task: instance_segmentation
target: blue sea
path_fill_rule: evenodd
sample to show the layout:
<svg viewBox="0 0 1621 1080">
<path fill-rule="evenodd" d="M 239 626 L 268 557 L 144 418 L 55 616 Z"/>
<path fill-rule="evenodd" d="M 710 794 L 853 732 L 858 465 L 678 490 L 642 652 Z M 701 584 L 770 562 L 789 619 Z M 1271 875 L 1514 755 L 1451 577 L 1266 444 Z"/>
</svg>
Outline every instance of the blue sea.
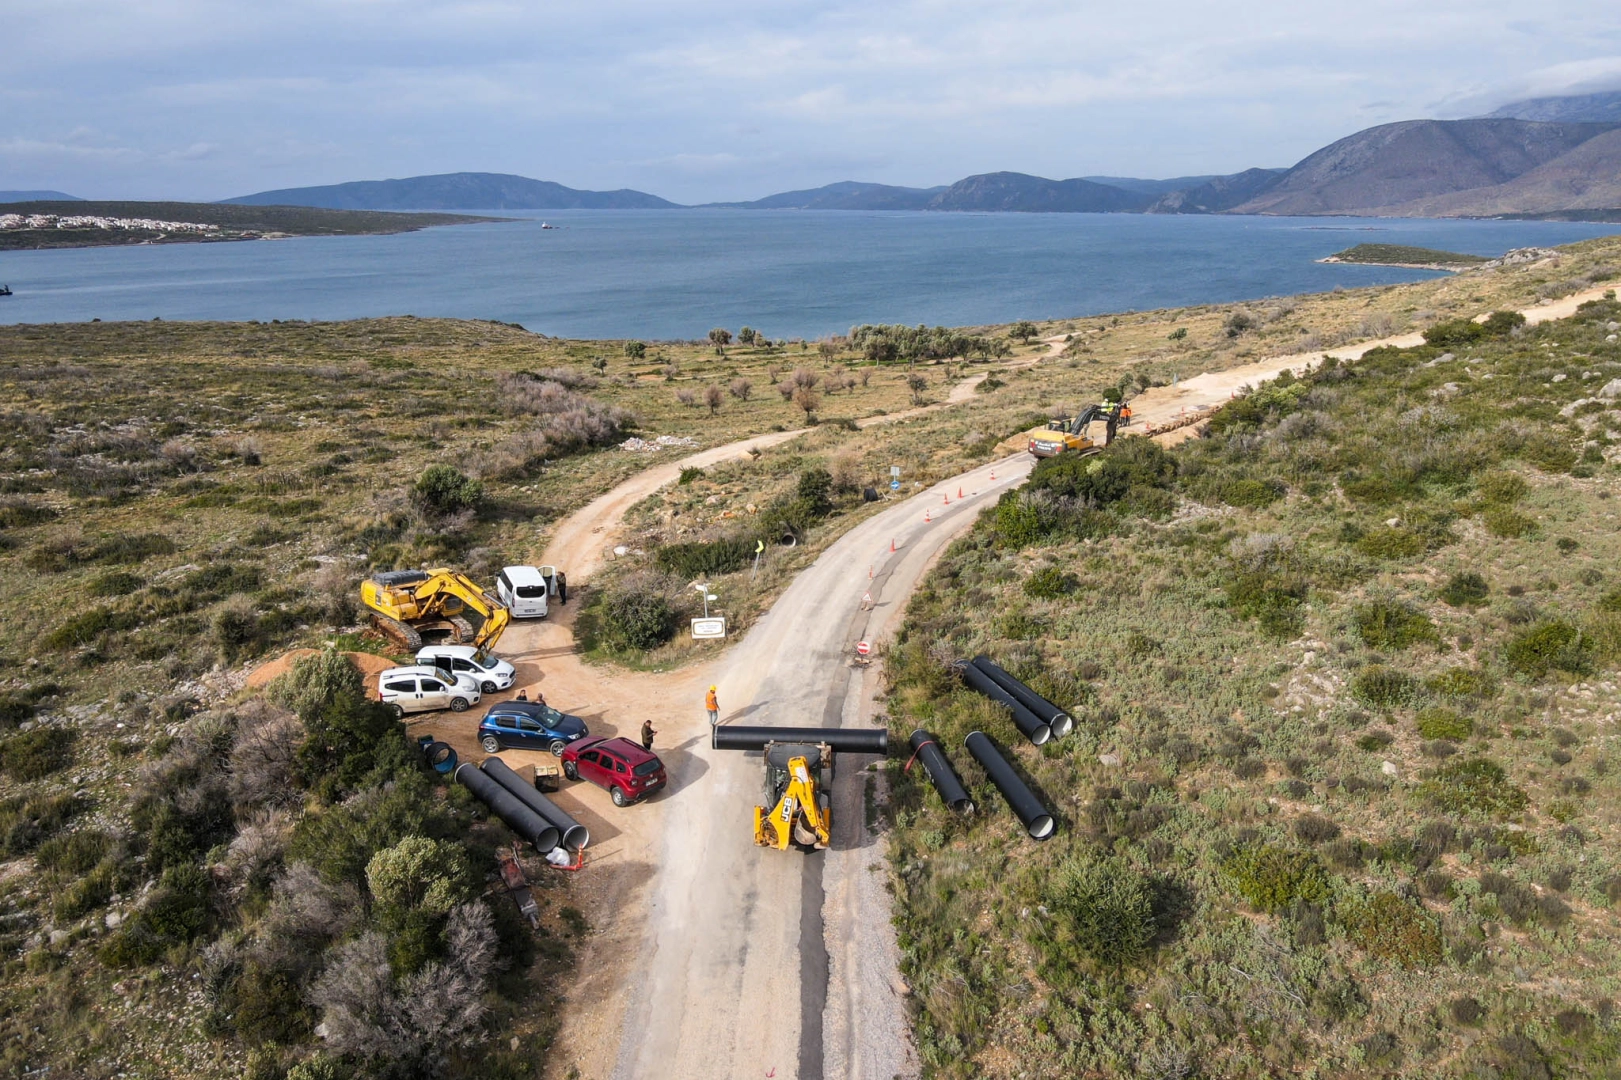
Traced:
<svg viewBox="0 0 1621 1080">
<path fill-rule="evenodd" d="M 0 321 L 333 319 L 404 314 L 491 319 L 562 337 L 702 338 L 711 327 L 751 325 L 771 337 L 819 337 L 865 322 L 970 325 L 1232 301 L 1432 277 L 1432 272 L 1316 263 L 1317 259 L 1360 242 L 1398 243 L 1488 255 L 1523 246 L 1547 246 L 1621 232 L 1621 226 L 1582 223 L 1072 214 L 668 210 L 624 211 L 493 212 L 520 220 L 432 229 L 397 235 L 0 253 L 0 280 L 15 291 L 0 300 Z"/>
</svg>

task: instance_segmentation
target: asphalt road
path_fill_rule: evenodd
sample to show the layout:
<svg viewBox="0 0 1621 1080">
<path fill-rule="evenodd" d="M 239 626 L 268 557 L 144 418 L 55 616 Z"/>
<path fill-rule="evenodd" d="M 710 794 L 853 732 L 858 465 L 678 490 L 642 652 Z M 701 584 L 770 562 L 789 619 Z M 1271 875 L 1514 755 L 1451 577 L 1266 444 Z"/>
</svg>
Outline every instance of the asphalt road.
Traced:
<svg viewBox="0 0 1621 1080">
<path fill-rule="evenodd" d="M 752 807 L 764 797 L 760 755 L 711 750 L 702 720 L 679 733 L 690 767 L 703 777 L 646 819 L 661 830 L 649 854 L 658 871 L 649 882 L 613 1076 L 623 1078 L 818 1077 L 890 1077 L 915 1071 L 900 989 L 895 981 L 887 896 L 859 886 L 876 852 L 861 815 L 864 758 L 844 756 L 835 763 L 835 849 L 813 855 L 756 848 L 752 842 Z M 712 668 L 727 723 L 846 726 L 869 721 L 878 668 L 853 665 L 855 643 L 886 631 L 936 555 L 1003 491 L 1022 480 L 1032 464 L 1027 458 L 1004 460 L 927 489 L 856 527 L 799 576 L 762 620 Z"/>
</svg>

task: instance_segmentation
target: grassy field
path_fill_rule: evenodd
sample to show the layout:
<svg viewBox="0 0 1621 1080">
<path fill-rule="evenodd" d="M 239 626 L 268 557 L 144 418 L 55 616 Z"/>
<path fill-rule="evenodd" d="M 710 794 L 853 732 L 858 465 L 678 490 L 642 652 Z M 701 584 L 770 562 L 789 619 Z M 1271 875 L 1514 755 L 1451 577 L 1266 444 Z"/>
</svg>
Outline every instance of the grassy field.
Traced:
<svg viewBox="0 0 1621 1080">
<path fill-rule="evenodd" d="M 216 225 L 219 231 L 208 233 L 183 232 L 167 233 L 145 229 L 57 228 L 0 230 L 0 250 L 125 245 L 143 243 L 175 243 L 251 239 L 266 236 L 314 236 L 392 234 L 436 226 L 500 220 L 493 218 L 443 213 L 397 213 L 292 207 L 265 207 L 204 203 L 105 201 L 0 203 L 0 214 L 112 217 Z"/>
<path fill-rule="evenodd" d="M 368 569 L 450 564 L 487 578 L 503 563 L 533 558 L 556 520 L 640 469 L 688 450 L 629 451 L 620 442 L 669 436 L 698 448 L 817 420 L 813 431 L 746 462 L 713 467 L 655 496 L 632 514 L 643 554 L 620 562 L 586 598 L 598 616 L 616 589 L 684 584 L 694 563 L 773 515 L 801 530 L 799 547 L 774 550 L 754 582 L 738 565 L 710 574 L 735 625 L 746 625 L 806 561 L 872 507 L 860 495 L 900 464 L 907 482 L 927 483 L 995 457 L 1002 440 L 1100 393 L 1565 294 L 1609 274 L 1621 244 L 1596 242 L 1568 249 L 1557 261 L 1406 286 L 1040 324 L 969 329 L 1006 347 L 1018 369 L 997 368 L 967 404 L 865 429 L 853 422 L 939 401 L 983 362 L 877 363 L 847 341 L 734 344 L 558 341 L 500 324 L 407 318 L 329 323 L 0 326 L 0 567 L 10 588 L 0 600 L 0 843 L 0 945 L 5 955 L 0 1073 L 19 1076 L 45 1064 L 82 1076 L 280 1075 L 312 1054 L 311 1025 L 351 985 L 322 982 L 320 971 L 359 971 L 383 947 L 396 980 L 370 998 L 374 1011 L 405 1008 L 453 937 L 491 933 L 527 959 L 514 971 L 485 973 L 489 1012 L 444 1042 L 456 1051 L 433 1066 L 450 1075 L 524 1075 L 551 1035 L 548 983 L 564 969 L 577 920 L 564 887 L 543 897 L 545 934 L 522 948 L 498 899 L 493 930 L 443 912 L 425 924 L 404 918 L 388 873 L 407 861 L 467 903 L 502 836 L 398 755 L 398 739 L 331 679 L 269 701 L 239 692 L 247 669 L 289 646 L 364 646 L 353 597 Z M 286 799 L 236 785 L 262 730 L 277 732 L 302 755 L 275 765 Z M 683 660 L 679 644 L 617 645 L 600 637 L 588 643 L 605 662 L 663 665 Z M 1076 571 L 1128 577 L 1101 533 Z M 315 909 L 347 930 L 283 949 Z M 1175 666 L 1213 686 L 1229 658 L 1188 655 Z M 1557 566 L 1587 566 L 1605 542 L 1574 531 L 1578 549 Z M 448 467 L 478 485 L 422 486 L 431 466 Z M 382 748 L 362 761 L 325 753 L 344 739 Z M 1216 699 L 1266 693 L 1249 669 Z M 1126 594 L 1086 612 L 1110 620 L 1134 610 Z M 1214 456 L 1232 441 L 1200 440 L 1184 457 Z M 908 852 L 926 827 L 921 816 L 900 830 Z M 416 835 L 450 846 L 423 852 L 399 845 Z M 1515 515 L 1546 496 L 1535 483 Z M 317 1057 L 294 1076 L 326 1076 Z M 326 866 L 319 884 L 297 866 Z M 1169 650 L 1170 632 L 1142 631 Z"/>
<path fill-rule="evenodd" d="M 1616 1076 L 1621 870 L 1614 735 L 1621 708 L 1621 546 L 1615 495 L 1621 487 L 1621 305 L 1607 300 L 1565 321 L 1478 338 L 1465 347 L 1375 351 L 1358 363 L 1264 385 L 1215 415 L 1207 437 L 1167 450 L 1129 439 L 1097 459 L 1045 464 L 949 551 L 912 606 L 887 666 L 893 731 L 926 725 L 949 747 L 983 814 L 967 822 L 945 811 L 919 772 L 900 774 L 892 849 L 905 971 L 917 996 L 921 1049 L 929 1076 Z M 984 651 L 1079 716 L 1080 734 L 1038 749 L 1023 744 L 999 710 L 956 684 L 946 664 Z M 997 735 L 1061 823 L 1055 840 L 1031 843 L 960 745 L 976 727 Z"/>
</svg>

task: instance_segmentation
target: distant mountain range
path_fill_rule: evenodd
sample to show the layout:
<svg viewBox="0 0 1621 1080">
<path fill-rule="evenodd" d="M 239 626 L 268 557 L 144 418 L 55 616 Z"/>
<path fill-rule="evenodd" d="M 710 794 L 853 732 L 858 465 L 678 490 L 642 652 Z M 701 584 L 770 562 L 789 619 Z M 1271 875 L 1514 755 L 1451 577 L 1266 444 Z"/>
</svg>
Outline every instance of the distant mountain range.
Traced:
<svg viewBox="0 0 1621 1080">
<path fill-rule="evenodd" d="M 575 190 L 556 183 L 506 174 L 465 172 L 376 181 L 358 181 L 326 186 L 274 190 L 223 200 L 227 203 L 264 206 L 285 205 L 338 209 L 417 210 L 481 209 L 485 210 L 554 209 L 674 209 L 678 204 L 644 193 L 626 189 L 604 192 Z"/>
<path fill-rule="evenodd" d="M 59 202 L 79 202 L 86 201 L 81 198 L 53 190 L 0 190 L 0 203 L 13 203 L 42 201 Z"/>
<path fill-rule="evenodd" d="M 1164 180 L 1101 176 L 1056 180 L 1009 171 L 978 174 L 944 187 L 918 188 L 848 181 L 746 201 L 705 205 L 749 209 L 956 211 L 1399 216 L 1403 217 L 1589 216 L 1612 218 L 1621 213 L 1621 92 L 1523 100 L 1477 119 L 1405 121 L 1367 129 L 1322 148 L 1288 169 L 1255 168 L 1231 175 L 1189 176 Z M 225 201 L 240 204 L 388 210 L 469 209 L 675 209 L 679 205 L 637 190 L 594 192 L 505 174 L 459 173 L 264 192 Z"/>
</svg>

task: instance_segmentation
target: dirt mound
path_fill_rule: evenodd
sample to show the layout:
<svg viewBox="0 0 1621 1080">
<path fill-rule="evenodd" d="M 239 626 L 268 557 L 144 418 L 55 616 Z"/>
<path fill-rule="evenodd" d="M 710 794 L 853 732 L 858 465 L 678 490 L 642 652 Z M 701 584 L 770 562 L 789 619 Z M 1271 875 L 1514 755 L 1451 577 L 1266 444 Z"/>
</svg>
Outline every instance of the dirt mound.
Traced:
<svg viewBox="0 0 1621 1080">
<path fill-rule="evenodd" d="M 245 685 L 250 688 L 260 688 L 291 669 L 294 663 L 302 657 L 317 654 L 317 649 L 295 649 L 257 668 L 248 675 Z M 359 652 L 346 652 L 345 655 L 363 676 L 368 694 L 375 694 L 378 675 L 386 669 L 397 666 L 396 662 L 385 657 Z"/>
</svg>

